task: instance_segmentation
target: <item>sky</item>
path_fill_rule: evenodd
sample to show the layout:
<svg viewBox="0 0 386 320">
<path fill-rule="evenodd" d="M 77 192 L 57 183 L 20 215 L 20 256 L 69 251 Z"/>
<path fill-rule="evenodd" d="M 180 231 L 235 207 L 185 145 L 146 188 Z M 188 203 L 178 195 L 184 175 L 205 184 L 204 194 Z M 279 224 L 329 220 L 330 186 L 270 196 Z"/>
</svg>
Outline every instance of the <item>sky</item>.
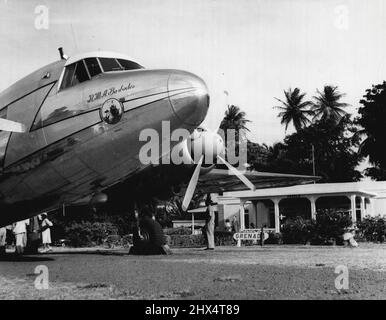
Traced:
<svg viewBox="0 0 386 320">
<path fill-rule="evenodd" d="M 340 91 L 346 93 L 345 101 L 351 105 L 347 110 L 354 114 L 366 89 L 386 79 L 386 22 L 385 15 L 386 5 L 383 0 L 360 1 L 308 0 L 113 0 L 106 1 L 74 0 L 0 0 L 0 91 L 34 70 L 58 59 L 57 47 L 62 47 L 68 56 L 81 52 L 103 50 L 125 53 L 137 60 L 147 68 L 167 68 L 187 70 L 201 76 L 208 86 L 211 97 L 210 110 L 204 124 L 211 129 L 217 128 L 228 104 L 235 104 L 247 113 L 247 118 L 251 120 L 249 138 L 255 142 L 271 144 L 284 139 L 285 131 L 274 107 L 280 104 L 274 98 L 284 98 L 283 89 L 299 87 L 310 100 L 317 90 L 328 84 L 339 86 Z M 294 128 L 290 127 L 287 133 L 292 133 Z"/>
</svg>

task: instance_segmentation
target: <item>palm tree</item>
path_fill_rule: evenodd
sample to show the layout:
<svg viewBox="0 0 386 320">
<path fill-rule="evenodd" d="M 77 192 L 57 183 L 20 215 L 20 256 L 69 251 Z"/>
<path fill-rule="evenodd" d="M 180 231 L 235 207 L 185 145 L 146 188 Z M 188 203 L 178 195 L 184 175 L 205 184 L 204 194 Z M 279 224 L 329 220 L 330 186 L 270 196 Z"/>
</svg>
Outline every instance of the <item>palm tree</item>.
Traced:
<svg viewBox="0 0 386 320">
<path fill-rule="evenodd" d="M 225 115 L 221 123 L 219 128 L 223 135 L 226 145 L 228 145 L 228 140 L 227 129 L 231 129 L 235 130 L 235 141 L 229 143 L 236 143 L 237 147 L 239 145 L 240 141 L 246 139 L 246 131 L 249 131 L 246 124 L 250 122 L 250 120 L 246 119 L 246 114 L 243 110 L 242 112 L 239 107 L 234 105 L 228 105 L 226 112 L 225 110 Z"/>
<path fill-rule="evenodd" d="M 312 111 L 307 108 L 312 105 L 312 101 L 302 101 L 307 93 L 300 93 L 300 89 L 296 87 L 293 91 L 290 87 L 287 92 L 284 90 L 285 97 L 285 101 L 275 98 L 277 100 L 282 103 L 282 106 L 275 106 L 282 111 L 277 116 L 281 118 L 281 124 L 285 124 L 285 130 L 287 131 L 288 126 L 291 122 L 297 131 L 306 126 L 310 121 L 307 117 L 313 115 Z"/>
<path fill-rule="evenodd" d="M 241 143 L 247 142 L 246 131 L 250 131 L 249 130 L 246 125 L 251 121 L 246 118 L 246 114 L 243 110 L 242 112 L 239 107 L 234 105 L 228 105 L 225 115 L 220 125 L 219 129 L 219 133 L 224 139 L 227 151 L 225 155 L 225 159 L 228 160 L 228 156 L 227 154 L 228 150 L 234 150 L 235 155 L 239 155 L 239 152 Z M 234 130 L 234 136 L 232 133 L 228 138 L 228 129 Z"/>
<path fill-rule="evenodd" d="M 234 105 L 228 105 L 225 115 L 220 125 L 220 129 L 221 129 L 225 131 L 228 129 L 234 129 L 238 131 L 242 130 L 249 131 L 249 130 L 246 125 L 251 120 L 246 119 L 246 113 L 242 111 L 241 111 L 239 107 Z"/>
<path fill-rule="evenodd" d="M 312 109 L 314 113 L 314 120 L 324 121 L 331 120 L 336 123 L 339 122 L 346 113 L 346 111 L 342 109 L 350 105 L 349 104 L 340 102 L 338 101 L 346 95 L 339 92 L 337 86 L 325 85 L 322 93 L 317 89 L 318 96 L 312 97 L 317 101 L 312 105 Z"/>
</svg>

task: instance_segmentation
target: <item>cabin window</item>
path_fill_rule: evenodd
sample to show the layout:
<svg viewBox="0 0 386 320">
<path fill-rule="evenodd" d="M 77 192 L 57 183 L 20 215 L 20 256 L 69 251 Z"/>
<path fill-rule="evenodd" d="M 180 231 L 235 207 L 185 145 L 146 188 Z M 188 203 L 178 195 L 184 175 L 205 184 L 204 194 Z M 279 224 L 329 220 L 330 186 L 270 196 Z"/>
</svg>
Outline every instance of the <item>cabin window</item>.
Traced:
<svg viewBox="0 0 386 320">
<path fill-rule="evenodd" d="M 137 63 L 132 61 L 121 59 L 117 59 L 117 60 L 119 63 L 124 69 L 124 70 L 128 70 L 143 69 L 143 67 Z"/>
<path fill-rule="evenodd" d="M 99 58 L 99 60 L 101 64 L 104 71 L 104 72 L 113 71 L 118 71 L 123 70 L 123 69 L 119 63 L 113 58 Z"/>
<path fill-rule="evenodd" d="M 86 58 L 85 61 L 87 68 L 91 77 L 93 77 L 101 73 L 102 71 L 99 64 L 97 59 L 95 58 Z"/>
</svg>

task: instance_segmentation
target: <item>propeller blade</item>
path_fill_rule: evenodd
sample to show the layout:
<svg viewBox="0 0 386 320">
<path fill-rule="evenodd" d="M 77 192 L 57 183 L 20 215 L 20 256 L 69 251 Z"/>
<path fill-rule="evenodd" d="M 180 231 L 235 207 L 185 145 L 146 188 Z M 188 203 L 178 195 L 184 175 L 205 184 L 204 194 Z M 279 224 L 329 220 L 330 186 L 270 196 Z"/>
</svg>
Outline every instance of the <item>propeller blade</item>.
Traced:
<svg viewBox="0 0 386 320">
<path fill-rule="evenodd" d="M 200 172 L 200 171 L 204 156 L 201 156 L 201 157 L 195 169 L 190 181 L 183 200 L 182 204 L 182 208 L 185 212 L 187 210 L 192 199 L 196 188 Z"/>
<path fill-rule="evenodd" d="M 230 164 L 224 159 L 220 156 L 217 156 L 217 157 L 222 163 L 226 165 L 229 170 L 236 176 L 249 188 L 253 191 L 257 190 L 256 189 L 256 188 L 253 184 L 249 179 L 247 179 L 245 175 Z"/>
<path fill-rule="evenodd" d="M 15 132 L 21 133 L 26 132 L 26 127 L 24 124 L 1 118 L 0 119 L 0 131 L 4 131 Z"/>
</svg>

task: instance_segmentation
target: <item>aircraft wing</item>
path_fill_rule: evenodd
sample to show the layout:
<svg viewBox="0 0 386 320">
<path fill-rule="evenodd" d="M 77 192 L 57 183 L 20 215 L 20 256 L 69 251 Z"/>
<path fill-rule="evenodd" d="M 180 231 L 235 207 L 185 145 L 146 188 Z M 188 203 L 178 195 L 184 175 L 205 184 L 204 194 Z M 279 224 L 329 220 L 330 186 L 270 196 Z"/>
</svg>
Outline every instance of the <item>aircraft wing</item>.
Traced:
<svg viewBox="0 0 386 320">
<path fill-rule="evenodd" d="M 190 177 L 192 173 L 192 168 L 188 168 L 184 166 L 157 166 L 151 168 L 147 173 L 143 172 L 135 176 L 136 180 L 128 180 L 127 184 L 119 183 L 115 191 L 107 191 L 113 194 L 118 190 L 123 190 L 123 194 L 131 193 L 133 190 L 129 192 L 130 186 L 143 192 L 158 194 L 168 185 L 173 183 L 168 180 L 164 180 L 166 176 L 170 179 L 176 178 L 176 183 L 181 183 L 181 177 L 184 177 L 186 183 L 182 183 L 182 192 L 184 194 Z M 205 174 L 200 176 L 198 182 L 196 190 L 202 193 L 215 193 L 235 191 L 249 190 L 243 182 L 241 182 L 237 176 L 225 169 L 213 169 Z M 275 187 L 282 187 L 294 185 L 311 183 L 320 179 L 320 177 L 301 175 L 261 172 L 248 171 L 242 173 L 255 185 L 256 189 Z M 91 195 L 73 202 L 72 205 L 84 205 L 90 203 Z M 160 184 L 157 185 L 156 181 L 160 181 Z M 141 183 L 143 184 L 141 190 Z"/>
<path fill-rule="evenodd" d="M 245 184 L 238 179 L 238 177 L 232 174 L 228 170 L 220 169 L 213 169 L 207 174 L 200 176 L 197 187 L 197 189 L 205 193 L 214 193 L 246 190 L 248 189 Z M 319 180 L 321 177 L 314 176 L 300 175 L 286 174 L 261 172 L 248 171 L 243 174 L 255 185 L 256 189 L 291 186 L 291 185 L 306 184 Z"/>
</svg>

